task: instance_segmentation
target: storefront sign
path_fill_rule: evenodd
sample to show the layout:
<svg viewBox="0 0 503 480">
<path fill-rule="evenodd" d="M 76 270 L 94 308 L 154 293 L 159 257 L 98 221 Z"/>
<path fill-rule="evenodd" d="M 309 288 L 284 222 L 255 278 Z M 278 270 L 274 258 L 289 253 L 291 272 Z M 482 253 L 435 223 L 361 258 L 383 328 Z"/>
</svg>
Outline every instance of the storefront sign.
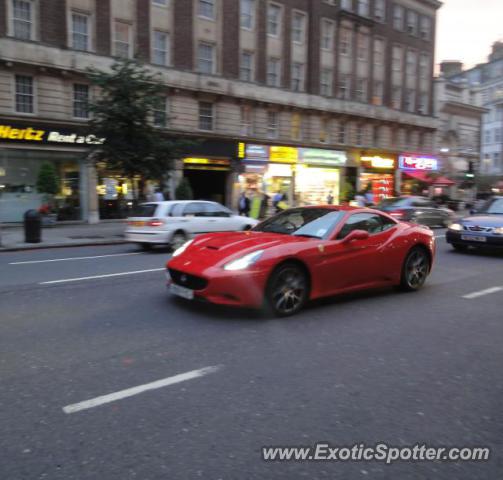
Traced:
<svg viewBox="0 0 503 480">
<path fill-rule="evenodd" d="M 105 139 L 96 137 L 95 135 L 82 135 L 76 132 L 58 128 L 50 129 L 43 127 L 21 126 L 13 124 L 0 124 L 0 141 L 27 143 L 50 144 L 100 145 L 104 143 Z"/>
<path fill-rule="evenodd" d="M 299 161 L 305 164 L 324 165 L 338 167 L 344 166 L 347 161 L 347 154 L 343 151 L 338 151 L 322 149 L 304 148 L 299 148 Z"/>
<path fill-rule="evenodd" d="M 365 156 L 361 157 L 361 161 L 367 164 L 372 168 L 391 169 L 395 168 L 395 163 L 394 159 L 390 158 L 384 158 L 380 156 Z"/>
<path fill-rule="evenodd" d="M 250 144 L 246 144 L 245 153 L 245 160 L 252 161 L 268 161 L 269 157 L 269 146 L 263 145 Z"/>
<path fill-rule="evenodd" d="M 199 158 L 191 157 L 189 158 L 184 158 L 184 161 L 183 159 L 184 164 L 206 165 L 226 165 L 226 166 L 230 165 L 230 161 L 227 159 L 221 159 Z"/>
<path fill-rule="evenodd" d="M 269 161 L 273 163 L 297 163 L 298 159 L 298 149 L 293 147 L 281 146 L 271 146 L 270 149 Z"/>
<path fill-rule="evenodd" d="M 406 170 L 419 170 L 434 171 L 438 170 L 438 159 L 431 157 L 426 157 L 410 155 L 400 155 L 399 158 L 399 168 Z"/>
</svg>

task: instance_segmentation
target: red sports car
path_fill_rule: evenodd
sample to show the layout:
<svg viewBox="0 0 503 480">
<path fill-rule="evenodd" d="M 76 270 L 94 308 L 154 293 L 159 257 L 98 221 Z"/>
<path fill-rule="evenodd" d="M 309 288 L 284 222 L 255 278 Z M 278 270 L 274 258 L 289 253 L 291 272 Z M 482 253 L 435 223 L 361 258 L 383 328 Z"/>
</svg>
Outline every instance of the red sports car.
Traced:
<svg viewBox="0 0 503 480">
<path fill-rule="evenodd" d="M 350 291 L 385 286 L 398 286 L 405 290 L 417 290 L 422 286 L 431 270 L 435 254 L 435 240 L 432 232 L 428 227 L 398 221 L 385 213 L 370 209 L 333 206 L 315 206 L 289 209 L 262 222 L 250 231 L 203 234 L 186 243 L 175 252 L 167 264 L 168 285 L 173 294 L 189 299 L 197 298 L 217 304 L 257 308 L 265 306 L 278 316 L 292 315 L 300 310 L 307 301 Z"/>
</svg>

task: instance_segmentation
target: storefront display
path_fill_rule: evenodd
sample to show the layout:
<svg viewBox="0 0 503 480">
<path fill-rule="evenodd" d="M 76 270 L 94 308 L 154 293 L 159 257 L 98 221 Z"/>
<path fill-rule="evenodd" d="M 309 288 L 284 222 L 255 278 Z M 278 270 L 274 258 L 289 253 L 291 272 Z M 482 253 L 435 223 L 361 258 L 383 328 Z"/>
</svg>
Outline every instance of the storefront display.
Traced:
<svg viewBox="0 0 503 480">
<path fill-rule="evenodd" d="M 401 190 L 404 195 L 428 195 L 430 192 L 430 187 L 435 184 L 435 178 L 440 176 L 436 173 L 439 169 L 439 162 L 437 158 L 418 154 L 404 153 L 399 156 L 399 168 L 401 172 Z M 447 179 L 437 185 L 443 185 L 447 187 L 455 183 Z"/>
<path fill-rule="evenodd" d="M 394 158 L 386 156 L 386 157 L 376 155 L 374 156 L 363 156 L 360 158 L 361 170 L 359 178 L 360 190 L 367 193 L 370 202 L 377 204 L 384 199 L 395 196 L 395 168 L 396 162 Z"/>
</svg>

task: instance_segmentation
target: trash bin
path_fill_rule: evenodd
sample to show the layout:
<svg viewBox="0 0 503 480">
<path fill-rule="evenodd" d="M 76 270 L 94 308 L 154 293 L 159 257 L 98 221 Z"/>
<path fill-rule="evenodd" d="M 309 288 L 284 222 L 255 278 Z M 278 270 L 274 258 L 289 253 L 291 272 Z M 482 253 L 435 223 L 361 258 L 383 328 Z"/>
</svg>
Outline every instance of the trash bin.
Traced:
<svg viewBox="0 0 503 480">
<path fill-rule="evenodd" d="M 35 210 L 27 210 L 24 215 L 24 221 L 25 243 L 41 243 L 41 217 L 39 213 Z"/>
</svg>

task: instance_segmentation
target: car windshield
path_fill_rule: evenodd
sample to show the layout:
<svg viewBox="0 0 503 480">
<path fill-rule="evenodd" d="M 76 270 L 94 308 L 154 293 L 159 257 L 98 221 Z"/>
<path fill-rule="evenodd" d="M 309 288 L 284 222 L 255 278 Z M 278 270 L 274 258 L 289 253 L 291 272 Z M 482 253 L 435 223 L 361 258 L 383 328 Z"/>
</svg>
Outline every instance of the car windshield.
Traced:
<svg viewBox="0 0 503 480">
<path fill-rule="evenodd" d="M 153 217 L 157 208 L 158 205 L 154 203 L 144 203 L 146 204 L 142 204 L 138 205 L 133 214 L 133 216 L 138 217 Z"/>
<path fill-rule="evenodd" d="M 322 239 L 327 237 L 342 218 L 345 212 L 323 208 L 298 208 L 285 211 L 257 225 L 253 230 L 261 232 L 271 232 L 289 235 L 309 237 Z"/>
<path fill-rule="evenodd" d="M 482 212 L 490 214 L 503 214 L 503 198 L 497 198 L 499 199 L 494 199 L 488 203 L 482 211 Z"/>
<path fill-rule="evenodd" d="M 410 200 L 410 198 L 406 197 L 402 198 L 398 197 L 393 197 L 385 199 L 384 199 L 378 204 L 378 208 L 398 207 L 405 206 L 407 205 Z"/>
</svg>

